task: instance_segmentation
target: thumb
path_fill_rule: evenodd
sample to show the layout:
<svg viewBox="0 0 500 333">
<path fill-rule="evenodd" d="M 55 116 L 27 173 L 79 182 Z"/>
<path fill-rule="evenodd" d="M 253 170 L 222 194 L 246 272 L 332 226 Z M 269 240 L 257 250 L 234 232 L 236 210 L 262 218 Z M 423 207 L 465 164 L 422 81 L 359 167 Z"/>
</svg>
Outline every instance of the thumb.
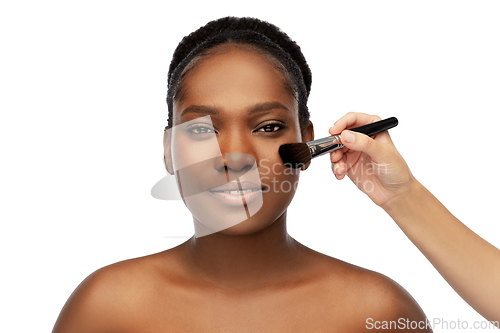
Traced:
<svg viewBox="0 0 500 333">
<path fill-rule="evenodd" d="M 382 159 L 384 152 L 384 148 L 381 143 L 376 141 L 370 137 L 362 133 L 355 132 L 347 130 L 344 130 L 341 134 L 341 138 L 343 145 L 351 150 L 358 151 L 365 153 L 370 156 L 371 159 L 376 161 Z"/>
</svg>

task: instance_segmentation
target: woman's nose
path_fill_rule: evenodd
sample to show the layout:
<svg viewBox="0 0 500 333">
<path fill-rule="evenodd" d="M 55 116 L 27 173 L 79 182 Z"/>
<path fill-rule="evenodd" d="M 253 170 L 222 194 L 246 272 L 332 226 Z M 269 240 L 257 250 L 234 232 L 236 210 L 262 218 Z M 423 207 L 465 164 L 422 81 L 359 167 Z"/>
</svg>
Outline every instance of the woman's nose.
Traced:
<svg viewBox="0 0 500 333">
<path fill-rule="evenodd" d="M 245 138 L 241 135 L 233 135 L 223 140 L 219 140 L 220 150 L 222 154 L 222 159 L 219 159 L 216 163 L 216 169 L 220 171 L 224 170 L 226 167 L 234 172 L 243 171 L 247 171 L 254 168 L 256 165 L 256 161 L 254 155 L 254 150 L 249 138 Z"/>
<path fill-rule="evenodd" d="M 244 171 L 248 171 L 252 169 L 256 166 L 256 162 L 254 156 L 246 153 L 233 152 L 231 153 L 224 153 L 225 165 L 228 169 L 234 172 Z"/>
</svg>

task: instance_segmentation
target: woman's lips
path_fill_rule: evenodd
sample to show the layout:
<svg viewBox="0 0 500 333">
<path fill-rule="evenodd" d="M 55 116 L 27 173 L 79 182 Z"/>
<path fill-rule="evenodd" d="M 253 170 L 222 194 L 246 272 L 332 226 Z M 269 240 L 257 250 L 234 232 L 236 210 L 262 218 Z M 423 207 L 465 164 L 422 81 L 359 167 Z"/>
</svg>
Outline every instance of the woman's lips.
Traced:
<svg viewBox="0 0 500 333">
<path fill-rule="evenodd" d="M 219 191 L 211 190 L 209 191 L 210 195 L 211 195 L 222 203 L 229 206 L 243 206 L 244 203 L 249 204 L 262 195 L 262 188 L 257 189 L 253 189 L 248 189 L 240 191 L 239 190 L 223 191 Z"/>
</svg>

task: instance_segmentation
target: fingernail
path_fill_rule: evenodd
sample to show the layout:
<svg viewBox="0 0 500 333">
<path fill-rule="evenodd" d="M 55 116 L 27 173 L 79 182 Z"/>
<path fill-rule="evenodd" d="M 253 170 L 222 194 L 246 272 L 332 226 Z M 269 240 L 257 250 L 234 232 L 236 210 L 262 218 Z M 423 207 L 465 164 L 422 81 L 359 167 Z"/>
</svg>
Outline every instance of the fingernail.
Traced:
<svg viewBox="0 0 500 333">
<path fill-rule="evenodd" d="M 344 141 L 347 142 L 351 143 L 354 142 L 355 138 L 355 137 L 351 132 L 347 131 L 345 131 L 344 134 Z"/>
<path fill-rule="evenodd" d="M 335 163 L 333 171 L 335 175 L 336 174 L 337 176 L 337 170 L 339 166 L 340 165 L 336 164 Z"/>
</svg>

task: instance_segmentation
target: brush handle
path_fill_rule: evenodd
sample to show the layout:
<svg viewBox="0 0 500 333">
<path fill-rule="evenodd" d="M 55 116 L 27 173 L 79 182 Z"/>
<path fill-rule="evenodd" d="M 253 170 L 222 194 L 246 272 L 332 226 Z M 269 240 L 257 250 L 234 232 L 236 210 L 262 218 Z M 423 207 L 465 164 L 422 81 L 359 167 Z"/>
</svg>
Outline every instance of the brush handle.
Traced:
<svg viewBox="0 0 500 333">
<path fill-rule="evenodd" d="M 343 148 L 344 146 L 341 141 L 340 135 L 333 136 L 307 142 L 307 144 L 311 153 L 311 159 L 331 151 Z M 362 133 L 367 135 L 372 136 L 385 131 L 398 125 L 398 121 L 396 117 L 391 117 L 386 119 L 375 122 L 355 128 L 349 129 L 351 131 Z"/>
<path fill-rule="evenodd" d="M 398 121 L 396 117 L 391 117 L 386 119 L 375 122 L 355 128 L 351 129 L 348 130 L 352 131 L 362 133 L 366 135 L 371 136 L 378 134 L 385 131 L 398 125 Z"/>
<path fill-rule="evenodd" d="M 337 136 L 328 137 L 312 141 L 305 143 L 308 145 L 311 155 L 311 159 L 316 157 L 337 149 L 343 148 L 344 146 L 341 141 L 340 135 L 335 135 Z"/>
</svg>

